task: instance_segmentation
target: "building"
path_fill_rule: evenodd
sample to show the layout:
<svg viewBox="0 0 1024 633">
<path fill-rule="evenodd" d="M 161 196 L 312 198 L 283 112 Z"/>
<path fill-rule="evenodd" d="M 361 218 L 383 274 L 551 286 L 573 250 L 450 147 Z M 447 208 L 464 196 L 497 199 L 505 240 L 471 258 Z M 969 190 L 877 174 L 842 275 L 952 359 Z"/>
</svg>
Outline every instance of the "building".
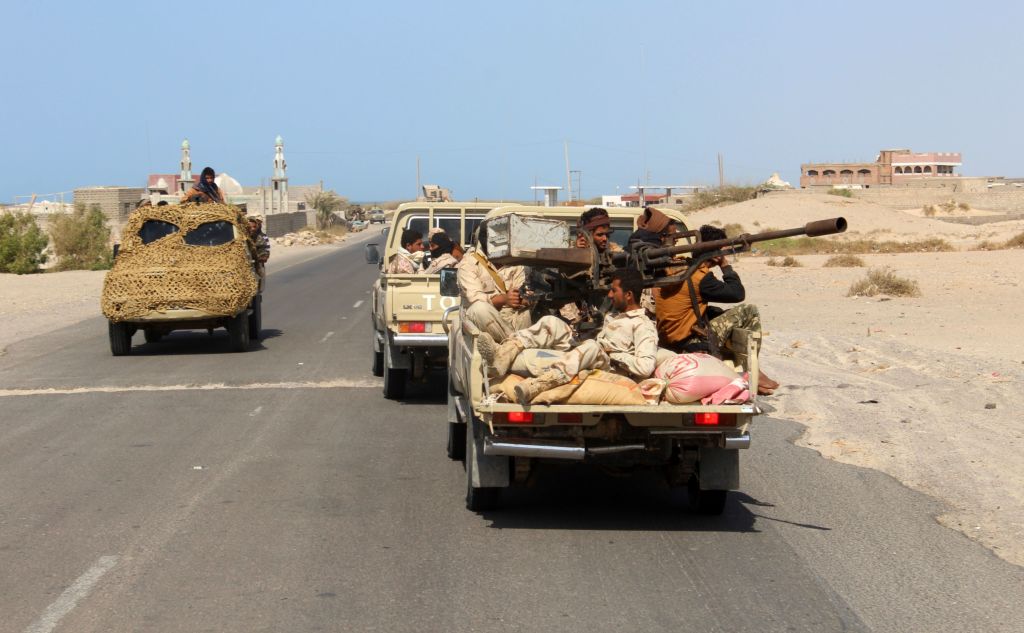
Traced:
<svg viewBox="0 0 1024 633">
<path fill-rule="evenodd" d="M 940 152 L 914 153 L 907 149 L 889 149 L 880 151 L 873 163 L 815 163 L 801 164 L 800 188 L 829 187 L 868 188 L 874 186 L 912 186 L 923 185 L 922 180 L 961 177 L 955 171 L 962 163 L 961 154 Z"/>
<path fill-rule="evenodd" d="M 145 190 L 140 187 L 108 186 L 77 188 L 73 193 L 73 200 L 75 205 L 82 204 L 88 208 L 95 204 L 99 206 L 111 226 L 119 226 L 125 222 L 128 216 L 136 207 L 139 202 L 144 196 Z"/>
</svg>

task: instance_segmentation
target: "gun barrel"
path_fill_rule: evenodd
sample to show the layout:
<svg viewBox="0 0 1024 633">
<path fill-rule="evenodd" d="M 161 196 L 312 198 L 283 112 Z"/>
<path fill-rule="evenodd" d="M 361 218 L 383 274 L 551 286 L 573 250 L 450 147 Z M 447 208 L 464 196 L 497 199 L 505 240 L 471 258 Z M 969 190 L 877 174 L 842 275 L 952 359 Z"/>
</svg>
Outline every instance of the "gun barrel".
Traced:
<svg viewBox="0 0 1024 633">
<path fill-rule="evenodd" d="M 688 252 L 698 253 L 723 249 L 734 246 L 750 243 L 803 235 L 814 237 L 842 233 L 847 229 L 847 221 L 841 217 L 810 222 L 801 227 L 751 234 L 746 234 L 733 238 L 686 244 L 671 247 L 648 249 L 645 252 L 648 259 Z"/>
</svg>

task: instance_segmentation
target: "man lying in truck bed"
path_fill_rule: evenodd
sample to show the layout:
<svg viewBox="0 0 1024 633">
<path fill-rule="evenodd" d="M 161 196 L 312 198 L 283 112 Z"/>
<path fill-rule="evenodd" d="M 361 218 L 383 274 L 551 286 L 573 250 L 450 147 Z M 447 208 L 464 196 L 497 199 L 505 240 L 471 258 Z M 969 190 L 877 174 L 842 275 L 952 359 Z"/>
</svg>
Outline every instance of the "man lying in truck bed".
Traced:
<svg viewBox="0 0 1024 633">
<path fill-rule="evenodd" d="M 606 318 L 600 332 L 595 339 L 586 340 L 573 346 L 573 331 L 562 319 L 549 315 L 541 317 L 536 324 L 514 333 L 497 347 L 489 334 L 483 332 L 476 341 L 481 354 L 498 376 L 504 375 L 523 349 L 549 349 L 563 351 L 567 353 L 538 376 L 522 381 L 514 386 L 517 402 L 526 406 L 540 393 L 568 383 L 582 371 L 598 369 L 607 370 L 639 380 L 649 378 L 654 371 L 658 352 L 656 327 L 638 303 L 642 292 L 642 280 L 629 270 L 614 274 L 608 296 L 616 313 Z"/>
</svg>

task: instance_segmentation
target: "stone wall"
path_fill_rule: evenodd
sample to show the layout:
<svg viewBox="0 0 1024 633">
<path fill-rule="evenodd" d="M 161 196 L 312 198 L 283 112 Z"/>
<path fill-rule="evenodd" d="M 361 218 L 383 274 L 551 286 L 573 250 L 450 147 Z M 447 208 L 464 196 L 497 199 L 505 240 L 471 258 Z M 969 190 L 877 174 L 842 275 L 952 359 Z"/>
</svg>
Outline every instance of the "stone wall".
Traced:
<svg viewBox="0 0 1024 633">
<path fill-rule="evenodd" d="M 937 205 L 950 200 L 958 203 L 965 202 L 975 209 L 989 210 L 1012 214 L 1024 212 L 1024 187 L 1014 187 L 1012 185 L 990 189 L 983 188 L 979 191 L 973 187 L 891 187 L 850 190 L 852 197 L 897 209 L 915 209 L 930 205 Z M 820 194 L 828 191 L 821 189 L 803 189 L 771 192 L 766 195 L 804 195 L 814 193 Z"/>
<path fill-rule="evenodd" d="M 74 204 L 84 204 L 87 208 L 94 204 L 98 204 L 107 218 L 110 226 L 121 226 L 145 194 L 144 188 L 128 187 L 91 187 L 75 189 L 73 198 Z"/>
</svg>

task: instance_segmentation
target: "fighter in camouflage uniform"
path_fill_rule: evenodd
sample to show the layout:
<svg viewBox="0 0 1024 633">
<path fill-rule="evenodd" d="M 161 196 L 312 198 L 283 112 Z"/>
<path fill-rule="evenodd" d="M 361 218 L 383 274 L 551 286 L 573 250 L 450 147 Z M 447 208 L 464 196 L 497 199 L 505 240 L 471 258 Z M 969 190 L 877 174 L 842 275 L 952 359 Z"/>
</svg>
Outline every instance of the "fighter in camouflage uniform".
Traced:
<svg viewBox="0 0 1024 633">
<path fill-rule="evenodd" d="M 247 221 L 249 236 L 255 247 L 255 257 L 257 269 L 261 276 L 264 274 L 264 267 L 269 258 L 271 245 L 269 238 L 262 230 L 262 219 L 258 216 L 248 216 Z"/>
</svg>

